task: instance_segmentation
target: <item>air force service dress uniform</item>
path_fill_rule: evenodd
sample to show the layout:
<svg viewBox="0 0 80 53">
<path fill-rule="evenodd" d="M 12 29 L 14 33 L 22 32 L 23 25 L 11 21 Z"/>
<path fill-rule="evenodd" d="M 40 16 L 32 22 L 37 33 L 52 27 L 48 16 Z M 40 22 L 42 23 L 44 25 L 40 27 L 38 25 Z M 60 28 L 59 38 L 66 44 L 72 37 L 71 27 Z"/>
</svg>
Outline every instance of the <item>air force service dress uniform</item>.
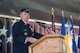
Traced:
<svg viewBox="0 0 80 53">
<path fill-rule="evenodd" d="M 42 35 L 38 33 L 34 32 L 33 33 L 33 29 L 32 31 L 31 28 L 29 24 L 24 24 L 26 23 L 22 20 L 20 20 L 20 21 L 15 23 L 12 28 L 13 42 L 13 53 L 28 53 L 28 46 L 32 43 L 28 42 L 25 42 L 26 37 L 33 37 L 37 39 L 40 39 L 38 38 L 42 37 Z M 23 9 L 19 12 L 24 12 L 29 13 L 30 11 L 28 7 L 27 9 Z M 33 36 L 33 34 L 34 34 L 34 35 Z"/>
<path fill-rule="evenodd" d="M 43 35 L 39 34 L 40 33 L 34 32 L 32 31 L 30 25 L 29 24 L 25 24 L 21 19 L 20 21 L 15 23 L 12 29 L 13 33 L 13 53 L 28 53 L 28 47 L 31 43 L 30 42 L 26 42 L 25 44 L 25 41 L 26 37 L 33 37 L 37 39 L 41 38 Z M 34 35 L 33 36 L 33 34 L 34 34 Z"/>
<path fill-rule="evenodd" d="M 33 37 L 33 33 L 30 28 L 28 23 L 27 26 L 21 19 L 20 21 L 15 23 L 13 27 L 13 53 L 28 53 L 28 46 L 32 43 L 27 42 L 25 45 L 25 41 L 26 37 Z"/>
</svg>

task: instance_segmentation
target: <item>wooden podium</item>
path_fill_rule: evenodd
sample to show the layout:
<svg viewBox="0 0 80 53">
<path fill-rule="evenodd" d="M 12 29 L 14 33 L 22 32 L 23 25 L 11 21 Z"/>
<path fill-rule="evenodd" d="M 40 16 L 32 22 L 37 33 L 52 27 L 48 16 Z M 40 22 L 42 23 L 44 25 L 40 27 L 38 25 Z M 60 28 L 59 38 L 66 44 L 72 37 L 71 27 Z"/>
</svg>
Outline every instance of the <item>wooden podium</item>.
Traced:
<svg viewBox="0 0 80 53">
<path fill-rule="evenodd" d="M 59 34 L 47 34 L 49 35 L 45 35 L 37 41 L 31 45 L 29 47 L 29 53 L 66 53 L 66 46 L 65 45 L 63 36 Z"/>
</svg>

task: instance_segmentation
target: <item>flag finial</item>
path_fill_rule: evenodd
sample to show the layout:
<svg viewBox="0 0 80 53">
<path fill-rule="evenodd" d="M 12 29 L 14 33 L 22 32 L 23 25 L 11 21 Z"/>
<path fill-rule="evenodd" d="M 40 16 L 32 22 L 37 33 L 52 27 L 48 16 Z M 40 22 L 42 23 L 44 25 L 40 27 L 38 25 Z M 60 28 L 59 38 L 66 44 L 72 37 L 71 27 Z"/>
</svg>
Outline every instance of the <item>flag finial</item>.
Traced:
<svg viewBox="0 0 80 53">
<path fill-rule="evenodd" d="M 70 15 L 71 20 L 72 19 L 72 15 Z"/>
<path fill-rule="evenodd" d="M 64 13 L 62 9 L 62 16 L 64 16 Z"/>
<path fill-rule="evenodd" d="M 72 20 L 73 21 L 72 15 L 70 15 L 70 17 Z"/>
<path fill-rule="evenodd" d="M 80 19 L 80 14 L 79 16 L 79 21 Z"/>
<path fill-rule="evenodd" d="M 51 10 L 52 12 L 53 17 L 54 15 L 54 8 L 52 8 Z"/>
</svg>

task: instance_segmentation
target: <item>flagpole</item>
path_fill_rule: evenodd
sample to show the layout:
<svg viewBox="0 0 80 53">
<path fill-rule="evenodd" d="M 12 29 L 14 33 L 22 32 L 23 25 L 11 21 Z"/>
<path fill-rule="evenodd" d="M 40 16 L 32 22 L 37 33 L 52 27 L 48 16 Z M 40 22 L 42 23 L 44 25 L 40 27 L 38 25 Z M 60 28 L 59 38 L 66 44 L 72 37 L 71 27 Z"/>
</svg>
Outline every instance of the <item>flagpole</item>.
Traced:
<svg viewBox="0 0 80 53">
<path fill-rule="evenodd" d="M 55 29 L 54 18 L 54 9 L 53 8 L 51 9 L 52 13 L 52 33 L 55 33 Z"/>
</svg>

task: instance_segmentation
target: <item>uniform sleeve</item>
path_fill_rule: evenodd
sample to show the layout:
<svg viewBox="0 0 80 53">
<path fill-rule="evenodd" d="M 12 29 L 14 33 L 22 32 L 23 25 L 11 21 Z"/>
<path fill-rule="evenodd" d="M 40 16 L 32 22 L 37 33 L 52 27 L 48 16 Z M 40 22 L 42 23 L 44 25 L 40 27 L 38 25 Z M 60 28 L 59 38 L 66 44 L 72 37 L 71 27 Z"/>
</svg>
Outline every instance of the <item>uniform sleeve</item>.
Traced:
<svg viewBox="0 0 80 53">
<path fill-rule="evenodd" d="M 12 28 L 13 40 L 13 42 L 22 43 L 24 44 L 26 37 L 20 34 L 21 29 L 20 31 L 20 25 L 17 23 L 15 24 L 14 25 Z"/>
<path fill-rule="evenodd" d="M 34 33 L 34 38 L 38 39 L 42 37 L 43 35 L 39 33 L 35 32 Z"/>
</svg>

